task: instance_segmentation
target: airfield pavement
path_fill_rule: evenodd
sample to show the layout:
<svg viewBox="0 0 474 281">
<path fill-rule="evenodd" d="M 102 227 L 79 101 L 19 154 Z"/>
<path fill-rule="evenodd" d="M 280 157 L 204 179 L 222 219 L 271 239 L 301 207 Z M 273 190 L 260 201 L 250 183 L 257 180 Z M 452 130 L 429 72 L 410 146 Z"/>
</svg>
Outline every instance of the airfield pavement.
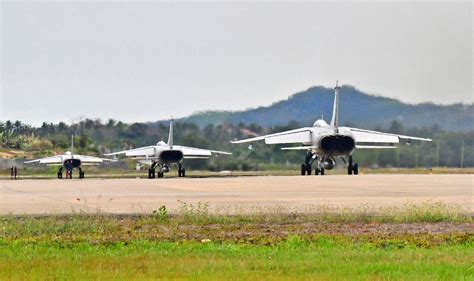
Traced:
<svg viewBox="0 0 474 281">
<path fill-rule="evenodd" d="M 337 175 L 315 176 L 266 176 L 244 177 L 190 178 L 141 179 L 67 179 L 0 181 L 0 214 L 58 214 L 78 212 L 95 212 L 121 214 L 150 213 L 164 204 L 171 212 L 178 210 L 184 202 L 189 204 L 208 203 L 211 210 L 215 208 L 230 212 L 251 212 L 268 208 L 280 207 L 301 212 L 311 210 L 311 206 L 321 205 L 343 207 L 357 207 L 362 205 L 377 206 L 399 205 L 406 203 L 440 202 L 459 205 L 462 211 L 472 215 L 474 209 L 473 197 L 474 175 L 391 175 L 361 175 L 357 176 Z"/>
</svg>

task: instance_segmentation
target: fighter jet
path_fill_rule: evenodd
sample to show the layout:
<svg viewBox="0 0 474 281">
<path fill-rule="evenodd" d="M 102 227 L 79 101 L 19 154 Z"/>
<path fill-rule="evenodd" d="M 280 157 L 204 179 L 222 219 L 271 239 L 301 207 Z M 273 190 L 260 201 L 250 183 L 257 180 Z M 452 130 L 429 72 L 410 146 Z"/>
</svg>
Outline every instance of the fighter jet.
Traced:
<svg viewBox="0 0 474 281">
<path fill-rule="evenodd" d="M 66 178 L 72 178 L 73 169 L 76 168 L 79 170 L 79 178 L 82 179 L 85 177 L 85 173 L 82 169 L 82 165 L 98 165 L 104 162 L 116 161 L 116 160 L 76 154 L 73 153 L 74 149 L 74 136 L 72 136 L 71 147 L 70 151 L 68 151 L 64 154 L 23 162 L 26 164 L 37 163 L 41 164 L 45 164 L 48 166 L 60 166 L 57 175 L 57 179 L 62 179 L 64 168 L 66 171 Z"/>
<path fill-rule="evenodd" d="M 231 153 L 227 152 L 212 150 L 189 147 L 178 145 L 174 145 L 173 140 L 173 119 L 170 123 L 168 142 L 160 141 L 155 145 L 143 147 L 106 154 L 104 156 L 120 155 L 124 155 L 131 158 L 136 159 L 141 163 L 150 166 L 148 173 L 148 178 L 156 178 L 156 169 L 158 169 L 158 178 L 163 178 L 165 173 L 169 172 L 172 165 L 177 165 L 178 169 L 178 177 L 185 177 L 185 169 L 182 165 L 182 161 L 185 159 L 208 159 L 214 154 L 219 154 L 230 155 Z"/>
<path fill-rule="evenodd" d="M 301 175 L 311 175 L 312 169 L 312 164 L 316 161 L 315 175 L 324 175 L 325 169 L 330 170 L 334 168 L 337 157 L 341 158 L 347 166 L 347 171 L 349 175 L 357 175 L 359 171 L 358 163 L 354 163 L 352 155 L 356 149 L 380 149 L 395 148 L 400 141 L 406 141 L 408 145 L 413 140 L 431 142 L 431 139 L 408 136 L 348 127 L 339 127 L 339 94 L 340 88 L 336 82 L 332 119 L 329 125 L 322 119 L 315 121 L 312 127 L 306 127 L 263 136 L 256 137 L 244 140 L 232 141 L 233 144 L 246 143 L 264 140 L 266 144 L 283 144 L 300 143 L 302 146 L 290 147 L 284 147 L 283 150 L 306 150 L 307 154 L 304 162 L 301 166 Z"/>
</svg>

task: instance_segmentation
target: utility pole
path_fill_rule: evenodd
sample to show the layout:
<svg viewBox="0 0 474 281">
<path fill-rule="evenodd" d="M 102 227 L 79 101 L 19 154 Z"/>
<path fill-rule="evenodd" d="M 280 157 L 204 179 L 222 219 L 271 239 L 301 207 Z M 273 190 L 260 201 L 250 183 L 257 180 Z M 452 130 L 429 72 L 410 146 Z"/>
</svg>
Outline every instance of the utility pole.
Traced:
<svg viewBox="0 0 474 281">
<path fill-rule="evenodd" d="M 464 140 L 462 140 L 461 144 L 461 148 L 460 163 L 460 168 L 463 168 L 464 164 Z"/>
<path fill-rule="evenodd" d="M 436 150 L 437 148 L 436 157 L 436 166 L 439 167 L 440 165 L 440 146 L 439 142 L 437 142 L 437 146 Z"/>
</svg>

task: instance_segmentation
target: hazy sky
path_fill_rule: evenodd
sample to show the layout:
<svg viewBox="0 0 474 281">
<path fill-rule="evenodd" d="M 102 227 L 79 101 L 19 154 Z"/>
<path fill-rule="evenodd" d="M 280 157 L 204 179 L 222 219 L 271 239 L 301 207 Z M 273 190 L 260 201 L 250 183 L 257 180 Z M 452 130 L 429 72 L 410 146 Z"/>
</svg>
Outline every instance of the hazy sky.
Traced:
<svg viewBox="0 0 474 281">
<path fill-rule="evenodd" d="M 327 2 L 301 3 L 255 3 L 251 2 L 201 3 L 83 1 L 75 2 L 2 2 L 1 6 L 1 96 L 0 119 L 18 119 L 38 126 L 43 121 L 70 121 L 81 116 L 106 119 L 111 118 L 126 121 L 153 121 L 171 116 L 182 117 L 197 111 L 211 109 L 234 110 L 270 104 L 315 85 L 333 87 L 336 79 L 367 92 L 395 98 L 412 103 L 431 101 L 437 103 L 473 102 L 473 3 L 386 2 L 382 3 Z"/>
</svg>

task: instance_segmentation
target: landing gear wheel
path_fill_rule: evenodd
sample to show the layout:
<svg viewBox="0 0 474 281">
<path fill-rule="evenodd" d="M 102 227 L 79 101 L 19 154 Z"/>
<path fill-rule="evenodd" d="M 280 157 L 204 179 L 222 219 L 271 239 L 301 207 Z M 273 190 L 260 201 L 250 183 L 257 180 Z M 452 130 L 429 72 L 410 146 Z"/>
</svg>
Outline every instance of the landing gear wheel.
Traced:
<svg viewBox="0 0 474 281">
<path fill-rule="evenodd" d="M 58 179 L 62 179 L 62 172 L 58 171 L 57 176 Z"/>
<path fill-rule="evenodd" d="M 79 178 L 82 179 L 85 177 L 85 172 L 84 172 L 81 170 L 79 170 Z"/>
<path fill-rule="evenodd" d="M 306 169 L 307 175 L 311 175 L 312 171 L 312 169 L 311 164 L 306 164 Z"/>
<path fill-rule="evenodd" d="M 164 173 L 160 171 L 158 173 L 158 178 L 163 178 L 164 177 Z"/>
<path fill-rule="evenodd" d="M 185 170 L 180 163 L 178 166 L 178 177 L 185 177 Z"/>
<path fill-rule="evenodd" d="M 352 156 L 349 156 L 348 171 L 348 175 L 353 175 L 351 174 L 358 175 L 359 171 L 358 166 L 358 164 L 353 162 L 353 160 Z"/>
<path fill-rule="evenodd" d="M 316 168 L 315 171 L 315 175 L 324 175 L 324 169 L 323 168 L 319 169 L 321 168 Z"/>
</svg>

